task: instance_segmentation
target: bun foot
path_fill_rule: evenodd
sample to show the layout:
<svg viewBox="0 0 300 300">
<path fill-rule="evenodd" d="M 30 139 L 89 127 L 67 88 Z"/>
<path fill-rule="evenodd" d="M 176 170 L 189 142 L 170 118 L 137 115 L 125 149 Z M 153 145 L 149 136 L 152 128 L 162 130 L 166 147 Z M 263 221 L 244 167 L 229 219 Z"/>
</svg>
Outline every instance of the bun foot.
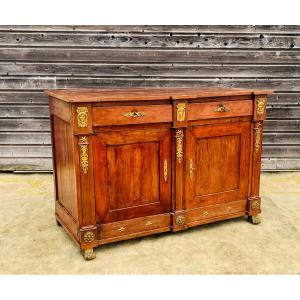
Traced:
<svg viewBox="0 0 300 300">
<path fill-rule="evenodd" d="M 61 226 L 60 222 L 56 219 L 56 222 L 57 226 Z"/>
<path fill-rule="evenodd" d="M 82 254 L 85 260 L 92 260 L 96 258 L 96 255 L 94 251 L 93 252 L 93 248 L 88 248 L 90 249 L 84 249 L 82 250 Z"/>
<path fill-rule="evenodd" d="M 255 225 L 257 225 L 261 223 L 260 217 L 257 215 L 253 216 L 255 215 L 251 216 L 248 216 L 248 221 Z"/>
</svg>

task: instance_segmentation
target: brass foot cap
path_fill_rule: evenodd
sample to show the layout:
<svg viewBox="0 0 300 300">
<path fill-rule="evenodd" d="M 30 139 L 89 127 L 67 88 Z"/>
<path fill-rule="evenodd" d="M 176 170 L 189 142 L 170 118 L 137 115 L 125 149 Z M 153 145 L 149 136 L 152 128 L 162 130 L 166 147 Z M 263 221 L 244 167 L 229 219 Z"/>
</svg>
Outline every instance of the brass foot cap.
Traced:
<svg viewBox="0 0 300 300">
<path fill-rule="evenodd" d="M 257 225 L 261 223 L 260 217 L 256 215 L 257 216 L 248 216 L 248 221 L 255 225 Z"/>
<path fill-rule="evenodd" d="M 82 254 L 85 260 L 92 260 L 96 258 L 96 255 L 94 251 L 93 252 L 93 248 L 89 249 L 86 249 L 82 250 Z"/>
</svg>

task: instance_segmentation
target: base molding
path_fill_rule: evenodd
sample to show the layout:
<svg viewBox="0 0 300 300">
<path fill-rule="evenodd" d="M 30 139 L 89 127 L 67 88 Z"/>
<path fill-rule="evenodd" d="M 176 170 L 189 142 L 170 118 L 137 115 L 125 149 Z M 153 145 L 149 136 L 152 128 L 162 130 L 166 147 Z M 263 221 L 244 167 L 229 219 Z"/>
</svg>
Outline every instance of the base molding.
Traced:
<svg viewBox="0 0 300 300">
<path fill-rule="evenodd" d="M 208 206 L 201 207 L 189 210 L 184 210 L 152 216 L 138 218 L 122 221 L 104 224 L 100 224 L 96 226 L 84 226 L 75 231 L 79 233 L 76 237 L 73 233 L 74 229 L 77 225 L 70 217 L 66 217 L 66 211 L 60 208 L 58 211 L 63 214 L 63 218 L 56 212 L 56 221 L 62 226 L 75 242 L 82 250 L 83 255 L 86 260 L 90 260 L 96 257 L 93 248 L 98 246 L 110 243 L 167 232 L 175 232 L 185 230 L 200 225 L 244 216 L 248 216 L 248 221 L 255 225 L 261 223 L 258 214 L 258 210 L 248 209 L 254 201 L 260 201 L 260 197 L 254 197 L 247 200 L 242 200 Z M 69 227 L 69 223 L 73 227 L 71 231 Z"/>
</svg>

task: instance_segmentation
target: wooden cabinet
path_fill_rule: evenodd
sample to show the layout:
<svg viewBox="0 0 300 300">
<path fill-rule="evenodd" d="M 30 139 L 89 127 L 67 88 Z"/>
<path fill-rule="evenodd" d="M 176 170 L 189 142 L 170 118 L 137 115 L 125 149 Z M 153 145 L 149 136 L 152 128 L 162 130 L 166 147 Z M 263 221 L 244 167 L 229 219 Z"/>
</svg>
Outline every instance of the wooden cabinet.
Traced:
<svg viewBox="0 0 300 300">
<path fill-rule="evenodd" d="M 235 217 L 246 216 L 255 224 L 259 223 L 260 204 L 259 189 L 262 130 L 268 91 L 229 89 L 209 89 L 179 88 L 167 89 L 141 88 L 139 89 L 63 90 L 46 91 L 50 98 L 54 171 L 56 192 L 56 218 L 82 250 L 86 259 L 94 258 L 93 248 L 103 244 L 161 232 L 183 230 L 196 225 Z"/>
</svg>

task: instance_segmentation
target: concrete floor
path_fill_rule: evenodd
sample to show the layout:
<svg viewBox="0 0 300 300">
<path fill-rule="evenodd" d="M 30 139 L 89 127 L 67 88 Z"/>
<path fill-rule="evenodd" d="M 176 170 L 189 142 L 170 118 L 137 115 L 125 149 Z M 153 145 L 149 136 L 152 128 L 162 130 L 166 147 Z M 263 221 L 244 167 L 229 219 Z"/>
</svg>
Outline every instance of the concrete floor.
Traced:
<svg viewBox="0 0 300 300">
<path fill-rule="evenodd" d="M 46 174 L 19 175 L 1 173 L 0 181 L 0 274 L 7 274 L 300 274 L 300 173 L 284 173 L 262 174 L 261 191 L 263 202 L 262 224 L 256 226 L 252 225 L 241 218 L 201 226 L 182 232 L 170 234 L 164 234 L 106 245 L 96 249 L 97 259 L 92 261 L 84 261 L 78 249 L 62 228 L 57 226 L 54 217 L 53 184 L 52 175 Z"/>
</svg>

